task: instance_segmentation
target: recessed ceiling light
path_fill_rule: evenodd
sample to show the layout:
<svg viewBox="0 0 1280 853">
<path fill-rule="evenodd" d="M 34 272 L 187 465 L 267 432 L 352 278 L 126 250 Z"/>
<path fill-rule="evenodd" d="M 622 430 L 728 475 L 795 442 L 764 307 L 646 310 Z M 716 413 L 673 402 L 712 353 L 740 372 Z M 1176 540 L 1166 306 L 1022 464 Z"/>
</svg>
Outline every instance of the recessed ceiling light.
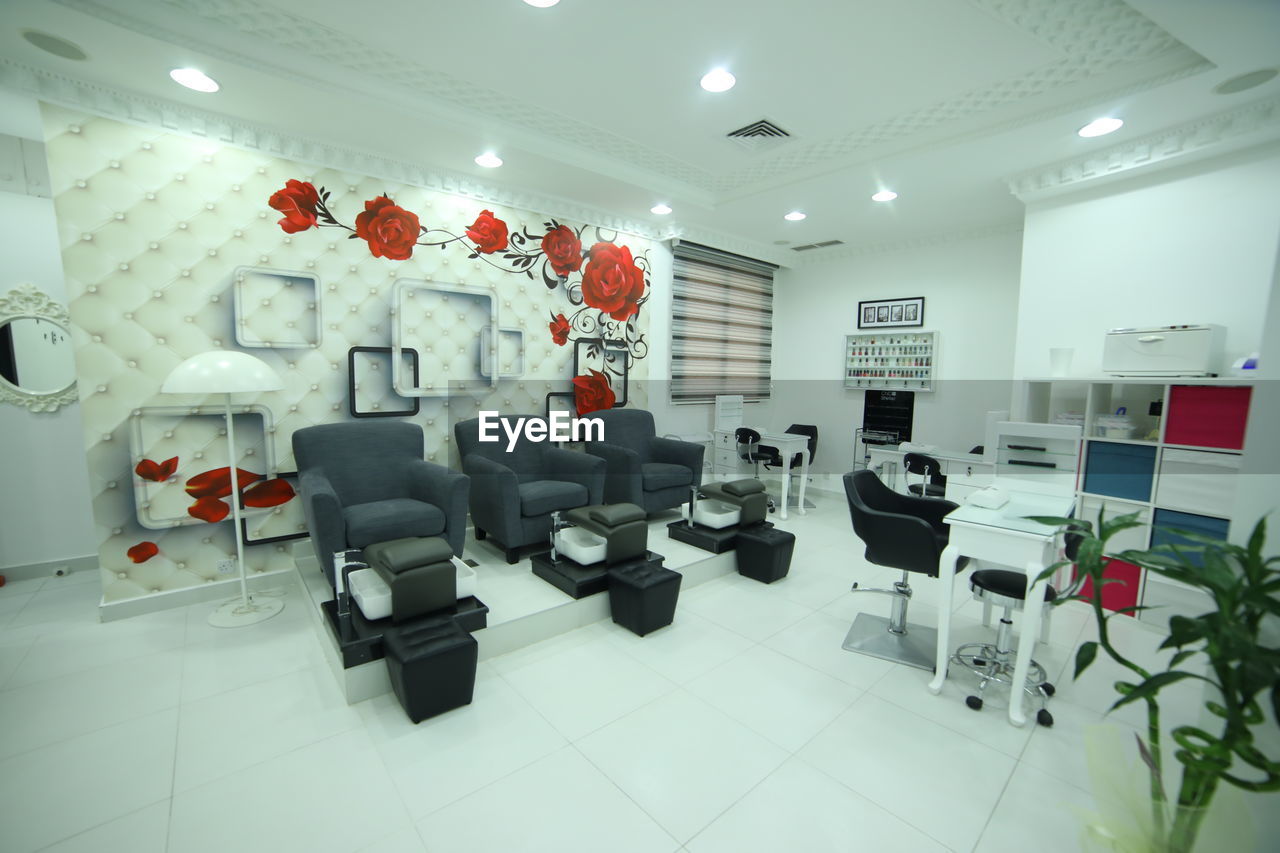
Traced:
<svg viewBox="0 0 1280 853">
<path fill-rule="evenodd" d="M 714 68 L 701 78 L 700 84 L 703 89 L 709 92 L 718 93 L 731 89 L 736 84 L 736 78 L 728 71 L 722 68 Z"/>
<path fill-rule="evenodd" d="M 183 86 L 198 92 L 207 93 L 217 92 L 220 87 L 218 83 L 198 69 L 192 68 L 177 68 L 170 71 L 171 79 Z"/>
<path fill-rule="evenodd" d="M 524 0 L 525 3 L 531 6 L 539 8 L 548 8 L 557 4 L 560 0 Z"/>
<path fill-rule="evenodd" d="M 784 219 L 791 221 L 800 221 L 806 219 L 806 214 L 798 210 L 794 210 L 784 215 Z"/>
<path fill-rule="evenodd" d="M 886 202 L 891 201 L 897 198 L 898 194 L 891 190 L 885 189 L 877 192 L 871 196 L 872 200 L 879 202 Z"/>
<path fill-rule="evenodd" d="M 67 40 L 36 30 L 24 30 L 21 35 L 26 41 L 37 48 L 56 56 L 75 61 L 84 61 L 88 55 L 77 45 Z"/>
<path fill-rule="evenodd" d="M 503 160 L 494 153 L 490 151 L 481 154 L 474 158 L 474 162 L 481 167 L 490 168 L 496 168 L 503 165 Z"/>
<path fill-rule="evenodd" d="M 1258 70 L 1235 76 L 1215 86 L 1213 90 L 1216 94 L 1232 94 L 1247 90 L 1266 83 L 1275 78 L 1280 72 L 1276 67 Z"/>
<path fill-rule="evenodd" d="M 658 215 L 667 215 L 672 213 L 672 208 L 664 203 L 659 203 L 651 208 L 651 213 Z"/>
<path fill-rule="evenodd" d="M 1096 119 L 1088 123 L 1077 131 L 1078 135 L 1084 138 L 1091 138 L 1105 135 L 1114 132 L 1123 126 L 1124 122 L 1120 119 L 1112 117 L 1105 117 Z"/>
</svg>

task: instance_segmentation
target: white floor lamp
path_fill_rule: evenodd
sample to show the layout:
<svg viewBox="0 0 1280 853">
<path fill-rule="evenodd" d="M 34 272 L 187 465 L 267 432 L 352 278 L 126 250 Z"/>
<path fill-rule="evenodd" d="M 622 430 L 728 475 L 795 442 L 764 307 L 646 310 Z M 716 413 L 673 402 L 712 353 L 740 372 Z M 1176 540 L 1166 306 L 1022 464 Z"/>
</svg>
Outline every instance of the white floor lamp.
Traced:
<svg viewBox="0 0 1280 853">
<path fill-rule="evenodd" d="M 276 598 L 255 599 L 248 594 L 244 561 L 240 509 L 240 490 L 231 405 L 231 394 L 280 390 L 283 386 L 281 379 L 267 364 L 255 357 L 244 353 L 228 351 L 210 351 L 187 359 L 173 369 L 164 382 L 161 390 L 166 393 L 199 394 L 222 394 L 224 399 L 229 469 L 231 480 L 231 507 L 241 594 L 239 599 L 226 602 L 211 613 L 208 622 L 215 627 L 240 627 L 263 621 L 283 610 L 283 602 Z"/>
</svg>

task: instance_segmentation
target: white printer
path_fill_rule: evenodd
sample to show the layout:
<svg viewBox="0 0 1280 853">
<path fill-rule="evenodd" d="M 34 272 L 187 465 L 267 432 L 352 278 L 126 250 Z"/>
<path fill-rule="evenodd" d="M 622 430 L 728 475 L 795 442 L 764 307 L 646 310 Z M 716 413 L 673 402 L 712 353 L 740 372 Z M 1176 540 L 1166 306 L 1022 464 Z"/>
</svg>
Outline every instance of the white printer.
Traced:
<svg viewBox="0 0 1280 853">
<path fill-rule="evenodd" d="M 1148 377 L 1203 377 L 1216 375 L 1221 371 L 1225 333 L 1224 326 L 1209 324 L 1194 324 L 1136 328 L 1117 328 L 1106 332 L 1102 363 L 1102 372 L 1117 376 Z"/>
</svg>

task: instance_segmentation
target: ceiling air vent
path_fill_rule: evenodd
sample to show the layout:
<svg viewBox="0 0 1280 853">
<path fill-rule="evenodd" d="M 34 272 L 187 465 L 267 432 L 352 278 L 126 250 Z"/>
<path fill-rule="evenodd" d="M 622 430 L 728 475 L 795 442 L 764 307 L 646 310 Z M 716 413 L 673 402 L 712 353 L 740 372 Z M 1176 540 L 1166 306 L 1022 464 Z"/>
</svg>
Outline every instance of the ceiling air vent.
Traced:
<svg viewBox="0 0 1280 853">
<path fill-rule="evenodd" d="M 747 150 L 756 151 L 773 147 L 782 143 L 791 137 L 789 133 L 767 119 L 761 119 L 728 133 L 726 137 Z"/>
<path fill-rule="evenodd" d="M 844 241 L 837 239 L 791 247 L 793 251 L 799 252 L 830 247 L 830 246 L 843 245 Z"/>
</svg>

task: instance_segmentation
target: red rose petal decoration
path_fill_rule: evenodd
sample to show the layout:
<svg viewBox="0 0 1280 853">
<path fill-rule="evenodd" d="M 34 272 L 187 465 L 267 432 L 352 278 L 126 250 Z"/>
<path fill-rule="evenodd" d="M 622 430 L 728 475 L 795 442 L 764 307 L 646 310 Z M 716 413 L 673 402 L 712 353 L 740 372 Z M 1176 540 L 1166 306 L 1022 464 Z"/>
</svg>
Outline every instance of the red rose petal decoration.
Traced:
<svg viewBox="0 0 1280 853">
<path fill-rule="evenodd" d="M 560 346 L 567 344 L 569 334 L 571 330 L 571 326 L 564 314 L 559 314 L 553 317 L 552 321 L 549 325 L 549 329 L 554 343 Z"/>
<path fill-rule="evenodd" d="M 491 210 L 483 210 L 475 221 L 464 233 L 475 243 L 477 253 L 490 254 L 507 248 L 509 244 L 508 235 L 508 227 L 504 221 L 495 217 Z"/>
<path fill-rule="evenodd" d="M 224 519 L 232 509 L 226 502 L 214 497 L 202 497 L 188 508 L 188 514 L 197 519 L 210 523 L 215 523 Z"/>
<path fill-rule="evenodd" d="M 231 479 L 229 465 L 198 474 L 188 479 L 185 489 L 190 496 L 197 498 L 203 498 L 207 497 L 220 498 L 225 497 L 231 494 Z M 263 475 L 237 468 L 237 482 L 240 489 L 244 489 L 248 485 L 262 479 Z"/>
<path fill-rule="evenodd" d="M 566 278 L 570 273 L 580 269 L 583 261 L 581 241 L 572 229 L 564 225 L 559 225 L 542 237 L 541 246 L 548 263 L 559 277 Z"/>
<path fill-rule="evenodd" d="M 143 541 L 127 550 L 126 554 L 133 563 L 138 564 L 145 562 L 158 554 L 159 550 L 156 543 L 149 541 Z"/>
<path fill-rule="evenodd" d="M 289 482 L 281 477 L 254 484 L 242 493 L 243 506 L 257 508 L 272 507 L 285 503 L 294 497 L 295 491 Z"/>
<path fill-rule="evenodd" d="M 365 211 L 357 215 L 355 222 L 355 231 L 357 236 L 367 241 L 371 253 L 376 257 L 384 257 L 394 260 L 405 260 L 410 258 L 421 230 L 419 219 L 415 214 L 395 205 L 390 198 L 384 195 L 365 202 Z"/>
<path fill-rule="evenodd" d="M 175 456 L 161 463 L 157 463 L 148 459 L 141 460 L 135 468 L 135 472 L 141 479 L 162 483 L 168 480 L 176 471 L 179 459 Z"/>
<path fill-rule="evenodd" d="M 286 186 L 272 195 L 269 200 L 268 205 L 284 215 L 278 222 L 283 231 L 290 234 L 309 229 L 317 224 L 317 208 L 320 203 L 319 195 L 313 184 L 296 180 L 287 181 Z"/>
<path fill-rule="evenodd" d="M 589 251 L 587 264 L 582 274 L 581 292 L 585 304 L 609 314 L 613 320 L 624 321 L 639 312 L 639 301 L 644 293 L 645 284 L 644 271 L 637 266 L 629 248 L 606 242 L 598 242 Z"/>
<path fill-rule="evenodd" d="M 571 382 L 574 386 L 575 404 L 578 415 L 581 416 L 593 411 L 611 409 L 616 401 L 616 397 L 610 386 L 608 378 L 602 373 L 593 369 L 589 369 L 589 374 L 575 377 Z"/>
</svg>

